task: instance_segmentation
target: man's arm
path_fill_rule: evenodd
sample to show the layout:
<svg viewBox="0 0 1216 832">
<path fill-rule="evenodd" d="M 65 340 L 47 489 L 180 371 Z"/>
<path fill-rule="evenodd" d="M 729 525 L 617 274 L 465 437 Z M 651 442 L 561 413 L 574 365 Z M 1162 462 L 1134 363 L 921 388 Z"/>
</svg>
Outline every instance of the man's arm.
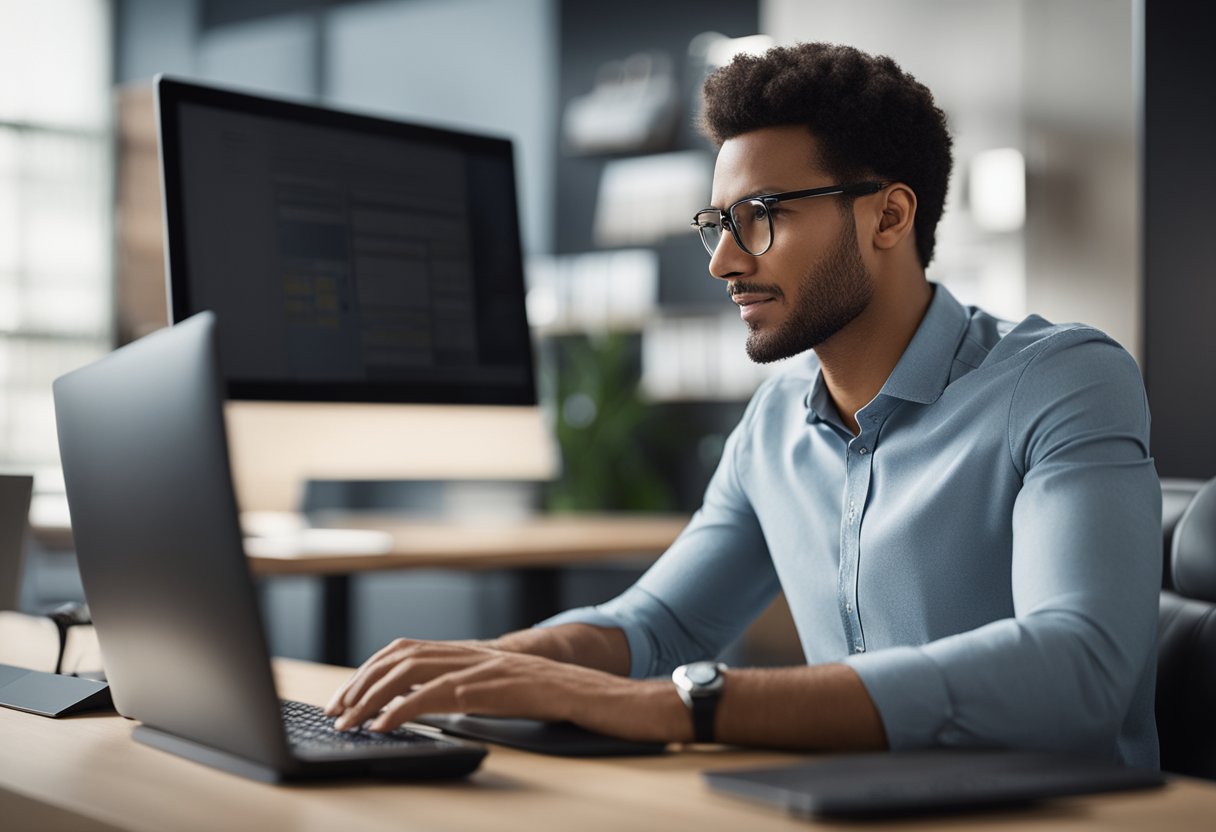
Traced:
<svg viewBox="0 0 1216 832">
<path fill-rule="evenodd" d="M 623 632 L 578 625 L 510 633 L 495 648 L 486 643 L 395 642 L 363 666 L 326 710 L 339 718 L 338 727 L 344 731 L 370 721 L 372 730 L 387 731 L 422 714 L 457 712 L 570 721 L 606 734 L 645 741 L 692 742 L 693 718 L 667 679 L 636 680 L 544 654 L 584 648 L 592 654 L 627 667 L 628 656 L 612 652 L 626 646 Z M 716 718 L 716 737 L 723 743 L 781 748 L 825 750 L 883 749 L 886 744 L 880 717 L 855 671 L 843 664 L 789 668 L 728 670 Z"/>
<path fill-rule="evenodd" d="M 1083 750 L 1150 764 L 1156 755 L 1151 712 L 1161 559 L 1159 485 L 1148 450 L 1148 415 L 1138 371 L 1127 353 L 1089 331 L 1074 331 L 1026 364 L 1009 411 L 1009 454 L 1023 482 L 1013 510 L 1012 592 L 1015 616 L 919 646 L 896 647 L 848 657 L 882 715 L 890 746 L 895 749 L 941 745 Z"/>
<path fill-rule="evenodd" d="M 720 742 L 737 745 L 810 750 L 879 750 L 887 747 L 884 729 L 878 712 L 856 672 L 843 663 L 807 666 L 729 671 L 716 718 L 716 737 Z"/>
<path fill-rule="evenodd" d="M 625 676 L 629 674 L 630 660 L 628 643 L 624 632 L 618 628 L 606 628 L 583 624 L 573 623 L 540 628 L 531 628 L 506 634 L 485 643 L 487 647 L 508 652 L 527 654 Z"/>
<path fill-rule="evenodd" d="M 506 653 L 523 654 L 619 675 L 628 675 L 629 653 L 626 637 L 621 630 L 596 627 L 584 624 L 568 624 L 545 628 L 533 628 L 506 634 L 496 639 L 480 641 L 438 642 L 399 638 L 372 655 L 333 695 L 325 709 L 330 716 L 340 716 L 351 710 L 343 724 L 357 725 L 374 714 L 396 693 L 397 685 L 403 690 L 431 679 L 439 669 L 468 668 L 498 659 Z"/>
<path fill-rule="evenodd" d="M 568 720 L 608 734 L 644 740 L 692 742 L 692 717 L 668 680 L 625 680 L 630 664 L 628 642 L 622 629 L 567 624 L 517 631 L 486 642 L 442 643 L 398 640 L 375 655 L 336 693 L 327 710 L 332 715 L 346 715 L 342 728 L 353 727 L 375 717 L 376 730 L 387 730 L 426 712 L 469 712 Z M 716 736 L 723 743 L 806 749 L 864 750 L 887 747 L 880 716 L 856 673 L 843 664 L 778 668 L 729 670 L 716 718 Z M 417 687 L 417 692 L 398 699 L 394 690 Z M 394 682 L 381 681 L 396 672 Z"/>
</svg>

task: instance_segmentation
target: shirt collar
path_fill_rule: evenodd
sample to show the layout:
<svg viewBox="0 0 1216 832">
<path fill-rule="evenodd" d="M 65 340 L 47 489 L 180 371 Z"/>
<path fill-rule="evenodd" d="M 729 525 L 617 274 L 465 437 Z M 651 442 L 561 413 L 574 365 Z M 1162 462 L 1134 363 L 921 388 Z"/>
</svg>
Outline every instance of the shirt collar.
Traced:
<svg viewBox="0 0 1216 832">
<path fill-rule="evenodd" d="M 934 290 L 933 298 L 911 341 L 878 394 L 924 404 L 936 401 L 947 386 L 956 353 L 969 321 L 969 313 L 946 288 L 932 283 Z M 834 407 L 831 402 L 821 368 L 817 368 L 807 404 L 818 418 L 825 421 L 836 421 Z"/>
<path fill-rule="evenodd" d="M 936 401 L 947 386 L 956 354 L 969 322 L 969 313 L 944 286 L 933 284 L 935 290 L 933 298 L 914 336 L 881 390 L 880 394 L 924 404 Z"/>
</svg>

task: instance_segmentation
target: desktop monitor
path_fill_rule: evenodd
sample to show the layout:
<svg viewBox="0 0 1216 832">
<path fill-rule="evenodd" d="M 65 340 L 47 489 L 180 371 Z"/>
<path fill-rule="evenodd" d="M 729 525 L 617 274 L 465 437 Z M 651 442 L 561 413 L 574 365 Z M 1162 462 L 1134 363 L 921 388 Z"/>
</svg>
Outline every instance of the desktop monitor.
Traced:
<svg viewBox="0 0 1216 832">
<path fill-rule="evenodd" d="M 155 84 L 165 219 L 167 289 L 172 323 L 208 309 L 218 316 L 220 356 L 229 399 L 226 411 L 238 494 L 243 509 L 294 508 L 307 479 L 547 479 L 557 473 L 557 451 L 536 398 L 532 346 L 527 320 L 512 146 L 509 141 L 219 89 L 161 76 Z"/>
</svg>

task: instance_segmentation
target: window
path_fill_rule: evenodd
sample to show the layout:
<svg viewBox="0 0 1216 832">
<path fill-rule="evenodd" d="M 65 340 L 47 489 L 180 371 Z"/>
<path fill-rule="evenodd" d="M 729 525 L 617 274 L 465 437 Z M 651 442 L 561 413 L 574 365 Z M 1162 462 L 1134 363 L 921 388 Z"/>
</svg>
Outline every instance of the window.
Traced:
<svg viewBox="0 0 1216 832">
<path fill-rule="evenodd" d="M 59 477 L 51 388 L 52 379 L 108 351 L 112 329 L 111 106 L 110 3 L 105 0 L 0 0 L 0 115 L 0 467 L 34 471 L 43 490 Z"/>
</svg>

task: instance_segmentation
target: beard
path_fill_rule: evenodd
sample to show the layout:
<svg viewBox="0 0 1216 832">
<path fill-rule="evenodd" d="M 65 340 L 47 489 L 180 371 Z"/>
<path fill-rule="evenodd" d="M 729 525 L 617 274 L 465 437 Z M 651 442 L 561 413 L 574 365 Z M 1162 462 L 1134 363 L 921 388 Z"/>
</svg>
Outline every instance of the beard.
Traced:
<svg viewBox="0 0 1216 832">
<path fill-rule="evenodd" d="M 766 331 L 750 323 L 746 346 L 747 356 L 756 363 L 769 363 L 787 358 L 818 346 L 860 315 L 867 307 L 873 295 L 873 287 L 870 275 L 860 255 L 854 222 L 846 222 L 834 246 L 822 260 L 807 269 L 798 285 L 790 316 L 773 330 Z M 736 287 L 737 292 L 747 287 Z"/>
</svg>

